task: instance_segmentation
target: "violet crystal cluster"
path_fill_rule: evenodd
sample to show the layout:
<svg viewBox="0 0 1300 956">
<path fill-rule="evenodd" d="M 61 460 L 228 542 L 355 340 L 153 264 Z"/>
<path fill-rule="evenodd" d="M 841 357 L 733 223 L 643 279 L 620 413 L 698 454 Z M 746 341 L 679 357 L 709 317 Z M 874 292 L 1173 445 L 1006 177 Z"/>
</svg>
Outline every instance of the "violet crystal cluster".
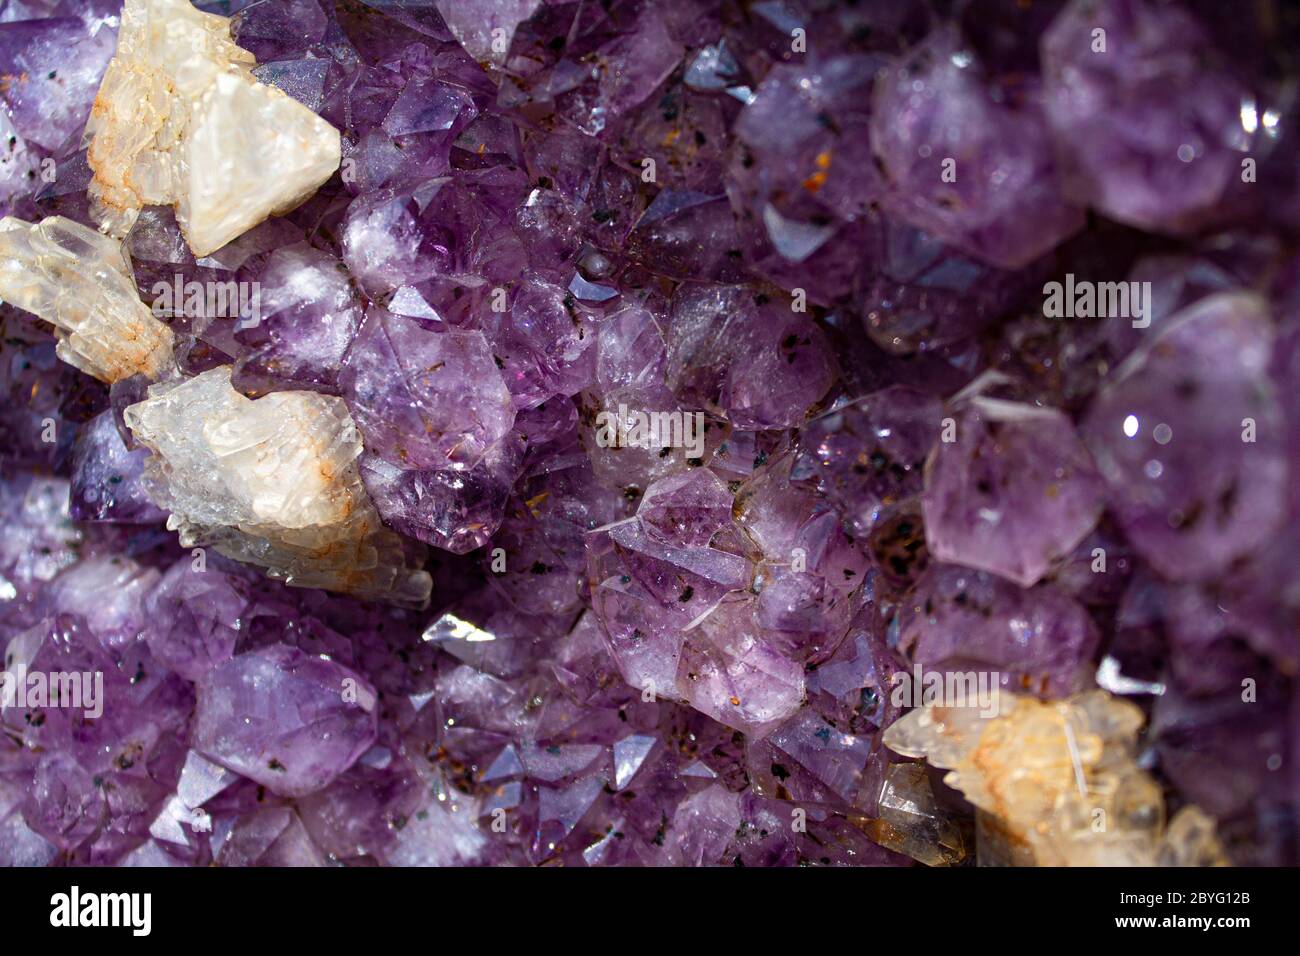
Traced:
<svg viewBox="0 0 1300 956">
<path fill-rule="evenodd" d="M 641 865 L 1294 864 L 1300 857 L 1300 158 L 1300 18 L 1292 4 L 1183 0 L 212 0 L 0 0 L 0 641 L 9 675 L 101 674 L 100 710 L 6 695 L 0 722 L 0 862 L 9 865 Z M 899 691 L 925 674 L 992 676 L 996 714 Z"/>
</svg>

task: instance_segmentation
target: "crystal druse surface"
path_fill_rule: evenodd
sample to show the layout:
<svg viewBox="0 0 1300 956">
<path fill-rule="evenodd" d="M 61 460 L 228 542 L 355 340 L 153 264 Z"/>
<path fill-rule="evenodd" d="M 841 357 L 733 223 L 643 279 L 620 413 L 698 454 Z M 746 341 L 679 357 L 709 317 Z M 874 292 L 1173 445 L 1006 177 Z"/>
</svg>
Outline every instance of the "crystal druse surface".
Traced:
<svg viewBox="0 0 1300 956">
<path fill-rule="evenodd" d="M 1300 180 L 1296 168 L 1299 21 L 1281 0 L 1229 5 L 1192 0 L 781 0 L 546 0 L 0 0 L 0 643 L 7 673 L 101 675 L 96 700 L 28 695 L 0 700 L 0 862 L 9 865 L 445 865 L 684 866 L 1295 865 L 1300 804 Z"/>
</svg>

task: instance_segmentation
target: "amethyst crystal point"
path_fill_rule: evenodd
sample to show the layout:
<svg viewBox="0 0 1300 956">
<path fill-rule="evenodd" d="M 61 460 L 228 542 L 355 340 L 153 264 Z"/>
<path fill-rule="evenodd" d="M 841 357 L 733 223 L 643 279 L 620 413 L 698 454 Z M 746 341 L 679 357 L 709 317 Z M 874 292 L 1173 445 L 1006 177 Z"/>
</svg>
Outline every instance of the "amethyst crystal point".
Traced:
<svg viewBox="0 0 1300 956">
<path fill-rule="evenodd" d="M 271 254 L 257 282 L 257 297 L 252 314 L 241 319 L 241 330 L 234 335 L 243 347 L 235 365 L 231 381 L 244 392 L 263 392 L 281 388 L 309 388 L 317 391 L 336 392 L 339 367 L 363 319 L 363 310 L 345 267 L 333 256 L 305 245 L 284 246 Z"/>
<path fill-rule="evenodd" d="M 940 29 L 877 82 L 872 117 L 873 141 L 887 178 L 886 208 L 901 219 L 978 258 L 1005 269 L 1024 266 L 1083 227 L 1083 214 L 1060 199 L 1055 164 L 1043 112 L 1035 88 L 1003 89 L 984 76 L 974 54 L 955 29 Z"/>
<path fill-rule="evenodd" d="M 512 432 L 488 447 L 484 456 L 473 466 L 451 464 L 440 468 L 406 469 L 374 454 L 364 453 L 359 462 L 361 477 L 385 523 L 400 533 L 461 555 L 484 544 L 500 524 L 512 486 L 520 472 L 523 451 L 520 439 Z"/>
<path fill-rule="evenodd" d="M 892 353 L 907 354 L 924 349 L 932 349 L 968 338 L 1021 303 L 1043 269 L 1035 266 L 1013 271 L 997 269 L 960 253 L 926 233 L 891 219 L 879 222 L 879 254 L 866 260 L 856 278 L 855 296 L 867 332 L 880 347 Z"/>
<path fill-rule="evenodd" d="M 440 304 L 450 308 L 467 289 L 481 288 L 485 281 L 502 287 L 516 280 L 525 267 L 529 251 L 516 227 L 530 191 L 523 170 L 502 165 L 478 170 L 461 171 L 399 187 L 388 187 L 359 195 L 348 208 L 342 226 L 343 258 L 364 291 L 381 303 L 402 287 L 442 278 L 446 284 L 436 290 L 447 298 Z"/>
<path fill-rule="evenodd" d="M 0 572 L 8 586 L 3 588 L 6 601 L 33 597 L 63 569 L 76 563 L 84 534 L 71 520 L 69 506 L 69 482 L 65 479 L 39 476 L 28 473 L 6 473 L 5 482 L 0 488 L 0 516 L 7 533 L 0 537 Z"/>
<path fill-rule="evenodd" d="M 817 402 L 824 397 L 835 377 L 834 361 L 824 333 L 805 313 L 795 310 L 790 302 L 775 301 L 765 294 L 740 286 L 720 286 L 683 283 L 674 298 L 668 329 L 668 383 L 681 402 L 721 407 L 736 426 L 743 429 L 789 428 L 801 424 Z"/>
<path fill-rule="evenodd" d="M 939 436 L 944 413 L 940 400 L 905 386 L 894 386 L 836 407 L 812 420 L 801 430 L 799 451 L 794 473 L 800 478 L 815 480 L 817 489 L 839 508 L 855 534 L 867 534 L 885 511 L 922 491 L 924 463 Z"/>
<path fill-rule="evenodd" d="M 933 565 L 906 600 L 901 611 L 899 647 L 921 671 L 983 670 L 1006 690 L 1026 690 L 1053 698 L 1085 687 L 1087 665 L 1100 642 L 1097 628 L 1083 607 L 1063 592 L 1049 586 L 1025 590 L 991 574 L 950 565 Z M 922 688 L 913 686 L 912 691 L 918 696 Z"/>
<path fill-rule="evenodd" d="M 775 730 L 766 740 L 754 745 L 753 762 L 756 768 L 757 787 L 774 795 L 782 788 L 796 801 L 852 805 L 868 777 L 873 757 L 881 763 L 886 762 L 883 754 L 868 736 L 861 736 L 836 728 L 811 708 L 805 707 Z"/>
<path fill-rule="evenodd" d="M 72 17 L 56 17 L 49 19 L 21 19 L 0 24 L 0 60 L 6 75 L 0 96 L 18 135 L 27 142 L 59 156 L 76 150 L 102 77 L 115 48 L 115 31 L 104 23 L 89 24 Z"/>
<path fill-rule="evenodd" d="M 647 533 L 665 543 L 675 543 L 683 547 L 706 546 L 717 531 L 730 524 L 733 495 L 713 473 L 704 469 L 697 469 L 658 480 L 647 489 L 638 508 L 638 516 Z"/>
<path fill-rule="evenodd" d="M 474 331 L 429 331 L 414 320 L 375 309 L 369 311 L 345 358 L 340 383 L 369 450 L 402 469 L 418 470 L 474 466 L 510 429 L 515 417 L 509 394 L 484 335 Z"/>
<path fill-rule="evenodd" d="M 284 796 L 305 796 L 327 785 L 354 764 L 376 739 L 376 692 L 362 676 L 332 661 L 314 658 L 286 645 L 274 645 L 227 660 L 206 672 L 198 681 L 192 745 L 205 757 Z"/>
<path fill-rule="evenodd" d="M 80 429 L 73 449 L 70 512 L 74 520 L 148 524 L 165 522 L 167 514 L 152 503 L 143 486 L 142 477 L 148 453 L 142 449 L 128 450 L 116 426 L 111 410 L 106 410 Z"/>
<path fill-rule="evenodd" d="M 1055 560 L 1069 553 L 1096 524 L 1105 501 L 1103 482 L 1067 417 L 1059 411 L 977 396 L 951 421 L 955 434 L 937 443 L 929 463 L 923 507 L 929 551 L 938 559 L 990 571 L 1028 588 L 1040 580 Z"/>
<path fill-rule="evenodd" d="M 1138 0 L 1075 0 L 1061 14 L 1042 39 L 1043 74 L 1046 87 L 1047 117 L 1057 141 L 1066 190 L 1074 201 L 1089 204 L 1107 216 L 1145 229 L 1182 233 L 1202 222 L 1241 180 L 1243 157 L 1249 153 L 1260 124 L 1254 95 L 1230 70 L 1223 67 L 1206 31 L 1191 13 L 1177 5 Z"/>
<path fill-rule="evenodd" d="M 512 39 L 519 24 L 529 18 L 540 4 L 540 0 L 438 0 L 434 4 L 452 34 L 468 53 L 481 62 L 489 62 L 499 65 L 505 61 Z"/>
<path fill-rule="evenodd" d="M 677 683 L 687 701 L 702 713 L 756 738 L 764 737 L 802 705 L 804 694 L 804 668 L 772 648 L 756 618 L 751 601 L 734 601 L 721 603 L 687 634 L 678 666 Z"/>
<path fill-rule="evenodd" d="M 1160 335 L 1132 356 L 1101 391 L 1087 414 L 1084 434 L 1110 491 L 1110 504 L 1135 548 L 1163 575 L 1180 580 L 1207 578 L 1269 538 L 1286 515 L 1288 466 L 1281 411 L 1267 376 L 1274 334 L 1266 303 L 1249 293 L 1227 293 L 1211 296 L 1167 321 Z"/>
<path fill-rule="evenodd" d="M 187 679 L 197 681 L 212 667 L 227 662 L 233 655 L 238 641 L 249 602 L 243 582 L 215 568 L 200 567 L 194 558 L 184 558 L 169 569 L 145 600 L 148 622 L 143 634 L 154 656 L 165 665 Z"/>
<path fill-rule="evenodd" d="M 833 725 L 857 735 L 877 734 L 901 715 L 901 709 L 892 702 L 890 692 L 894 684 L 894 674 L 903 667 L 897 654 L 889 648 L 871 610 L 866 610 L 854 619 L 849 633 L 831 657 L 818 665 L 807 677 L 808 705 Z"/>
<path fill-rule="evenodd" d="M 882 184 L 870 151 L 868 128 L 871 86 L 882 62 L 878 57 L 857 55 L 834 58 L 826 62 L 778 64 L 770 70 L 734 123 L 737 147 L 732 156 L 728 186 L 733 203 L 739 208 L 747 256 L 759 273 L 786 288 L 805 287 L 813 300 L 828 304 L 849 291 L 855 267 L 863 256 L 863 234 L 853 224 L 867 216 L 871 204 L 881 196 Z"/>
<path fill-rule="evenodd" d="M 594 373 L 596 335 L 593 319 L 598 318 L 575 303 L 574 297 L 563 288 L 536 274 L 523 277 L 522 288 L 514 295 L 507 312 L 489 311 L 489 320 L 485 325 L 497 357 L 504 365 L 502 372 L 517 406 L 523 408 L 533 407 L 555 395 L 573 395 L 591 383 Z"/>
</svg>

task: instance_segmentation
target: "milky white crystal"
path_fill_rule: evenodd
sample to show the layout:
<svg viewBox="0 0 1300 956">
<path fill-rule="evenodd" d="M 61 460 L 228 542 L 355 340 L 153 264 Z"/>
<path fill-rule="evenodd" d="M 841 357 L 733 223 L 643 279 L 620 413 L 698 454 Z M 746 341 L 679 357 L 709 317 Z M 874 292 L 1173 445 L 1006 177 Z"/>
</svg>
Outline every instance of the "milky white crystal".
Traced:
<svg viewBox="0 0 1300 956">
<path fill-rule="evenodd" d="M 171 363 L 174 334 L 139 300 L 130 264 L 118 241 L 63 217 L 50 217 L 34 225 L 8 216 L 0 221 L 0 298 L 35 314 L 55 327 L 58 340 L 56 352 L 60 359 L 99 379 L 110 383 L 138 373 L 157 379 Z"/>
<path fill-rule="evenodd" d="M 167 527 L 179 531 L 183 546 L 207 545 L 232 558 L 265 567 L 271 575 L 292 585 L 323 588 L 415 606 L 427 601 L 432 583 L 427 572 L 409 569 L 403 539 L 384 528 L 360 478 L 355 461 L 363 446 L 342 399 L 308 391 L 275 392 L 252 401 L 230 385 L 231 366 L 220 366 L 190 379 L 151 386 L 148 398 L 125 409 L 126 426 L 152 453 L 145 466 L 146 487 L 157 504 L 171 512 Z"/>
<path fill-rule="evenodd" d="M 231 40 L 229 18 L 197 11 L 188 0 L 125 0 L 116 54 L 110 63 L 87 124 L 88 160 L 95 175 L 90 188 L 93 216 L 105 231 L 122 238 L 145 205 L 174 205 L 179 225 L 196 257 L 208 255 L 272 215 L 283 214 L 307 199 L 340 165 L 340 133 L 302 104 L 253 77 L 254 57 Z"/>
<path fill-rule="evenodd" d="M 1215 834 L 1214 821 L 1196 806 L 1184 806 L 1167 822 L 1161 786 L 1137 763 L 1138 736 L 1145 717 L 1136 705 L 1098 688 L 1063 700 L 1044 701 L 1003 691 L 998 697 L 998 713 L 990 717 L 979 707 L 930 704 L 912 710 L 885 730 L 883 743 L 904 756 L 925 758 L 931 765 L 949 770 L 943 783 L 961 792 L 979 811 L 983 845 L 996 844 L 995 856 L 1018 865 L 1082 866 L 1223 865 L 1227 860 Z"/>
</svg>

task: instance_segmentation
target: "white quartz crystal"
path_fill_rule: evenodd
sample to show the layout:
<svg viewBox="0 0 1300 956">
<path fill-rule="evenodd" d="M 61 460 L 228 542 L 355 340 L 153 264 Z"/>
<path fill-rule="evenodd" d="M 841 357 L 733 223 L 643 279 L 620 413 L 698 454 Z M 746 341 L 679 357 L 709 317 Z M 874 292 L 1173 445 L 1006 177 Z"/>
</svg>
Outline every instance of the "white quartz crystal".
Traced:
<svg viewBox="0 0 1300 956">
<path fill-rule="evenodd" d="M 119 242 L 64 217 L 50 217 L 35 225 L 8 216 L 0 221 L 0 298 L 32 313 L 54 325 L 58 339 L 56 353 L 62 360 L 95 377 L 109 383 L 140 373 L 156 380 L 171 363 L 174 334 L 139 300 L 130 264 Z"/>
<path fill-rule="evenodd" d="M 151 386 L 147 399 L 124 410 L 127 427 L 152 453 L 145 467 L 146 486 L 155 502 L 172 513 L 167 526 L 179 532 L 183 546 L 207 545 L 232 558 L 261 566 L 290 585 L 324 588 L 418 607 L 427 601 L 432 584 L 427 572 L 409 568 L 403 539 L 383 527 L 354 463 L 361 451 L 361 440 L 342 399 L 308 391 L 275 392 L 252 401 L 231 386 L 229 366 L 220 366 L 190 379 Z"/>
<path fill-rule="evenodd" d="M 253 78 L 254 57 L 231 40 L 229 18 L 200 12 L 187 0 L 125 0 L 116 54 L 110 63 L 87 124 L 88 160 L 95 175 L 90 188 L 93 214 L 103 230 L 124 237 L 144 205 L 174 205 L 181 230 L 196 257 L 208 255 L 272 215 L 283 214 L 307 199 L 340 165 L 340 133 L 301 103 Z"/>
</svg>

